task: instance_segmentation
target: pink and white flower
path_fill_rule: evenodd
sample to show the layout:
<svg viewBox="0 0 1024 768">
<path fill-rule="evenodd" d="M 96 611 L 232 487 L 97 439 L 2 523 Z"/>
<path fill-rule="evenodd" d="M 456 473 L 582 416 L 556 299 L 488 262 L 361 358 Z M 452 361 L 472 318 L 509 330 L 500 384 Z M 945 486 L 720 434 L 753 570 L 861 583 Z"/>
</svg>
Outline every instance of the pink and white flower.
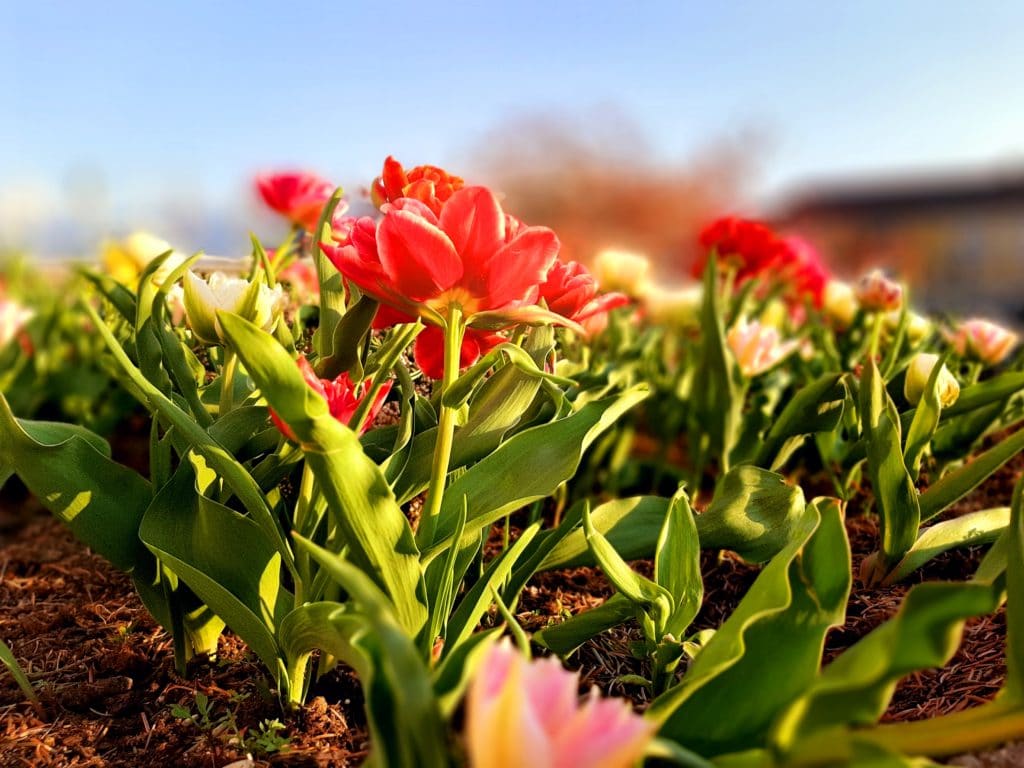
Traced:
<svg viewBox="0 0 1024 768">
<path fill-rule="evenodd" d="M 25 307 L 11 299 L 0 298 L 0 349 L 5 347 L 22 333 L 25 326 L 35 315 L 34 311 Z"/>
<path fill-rule="evenodd" d="M 1006 359 L 1018 341 L 1018 335 L 1003 326 L 984 319 L 972 318 L 960 324 L 955 331 L 946 336 L 959 355 L 973 359 L 986 365 L 997 365 Z"/>
<path fill-rule="evenodd" d="M 794 340 L 783 342 L 777 329 L 763 324 L 757 321 L 749 322 L 743 317 L 727 332 L 727 343 L 743 375 L 748 378 L 756 376 L 769 370 L 798 348 L 799 343 Z"/>
<path fill-rule="evenodd" d="M 626 702 L 591 694 L 581 702 L 578 695 L 578 676 L 564 669 L 556 658 L 529 661 L 505 639 L 489 649 L 469 690 L 467 702 L 467 743 L 471 768 L 567 768 L 627 768 L 638 764 L 657 727 L 634 712 Z"/>
</svg>

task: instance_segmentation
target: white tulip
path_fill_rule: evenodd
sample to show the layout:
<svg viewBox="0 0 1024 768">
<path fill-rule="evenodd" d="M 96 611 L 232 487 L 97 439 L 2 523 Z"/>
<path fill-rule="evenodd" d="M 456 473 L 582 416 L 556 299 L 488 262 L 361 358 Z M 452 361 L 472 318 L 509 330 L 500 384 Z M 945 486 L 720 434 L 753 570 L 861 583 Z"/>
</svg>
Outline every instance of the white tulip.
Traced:
<svg viewBox="0 0 1024 768">
<path fill-rule="evenodd" d="M 202 341 L 209 344 L 218 344 L 224 340 L 216 311 L 221 310 L 238 314 L 264 330 L 270 330 L 280 315 L 285 301 L 285 295 L 280 285 L 271 288 L 260 280 L 252 282 L 241 278 L 229 277 L 216 271 L 206 280 L 202 280 L 189 269 L 184 278 L 184 305 L 187 321 L 194 334 Z"/>
</svg>

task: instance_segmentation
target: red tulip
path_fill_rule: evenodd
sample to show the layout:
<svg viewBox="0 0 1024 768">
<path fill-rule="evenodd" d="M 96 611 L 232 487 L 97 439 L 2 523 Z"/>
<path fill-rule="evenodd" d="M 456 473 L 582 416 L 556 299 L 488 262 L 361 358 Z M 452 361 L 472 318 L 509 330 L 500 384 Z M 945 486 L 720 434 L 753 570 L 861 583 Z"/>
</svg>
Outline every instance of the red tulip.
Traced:
<svg viewBox="0 0 1024 768">
<path fill-rule="evenodd" d="M 257 190 L 268 207 L 285 217 L 294 224 L 311 232 L 315 229 L 324 207 L 336 189 L 331 183 L 311 173 L 297 172 L 262 173 L 256 177 Z M 347 204 L 342 200 L 335 211 L 334 216 L 341 216 L 347 209 Z"/>
<path fill-rule="evenodd" d="M 327 402 L 330 413 L 335 419 L 363 434 L 371 427 L 391 388 L 391 381 L 381 387 L 367 413 L 364 423 L 357 426 L 349 423 L 365 396 L 356 396 L 356 386 L 351 380 L 347 372 L 343 373 L 333 380 L 319 378 L 306 358 L 299 357 L 297 364 L 308 385 Z M 270 415 L 275 426 L 288 438 L 292 440 L 297 439 L 290 427 L 271 408 Z M 369 386 L 371 379 L 367 379 L 363 384 L 364 390 Z"/>
<path fill-rule="evenodd" d="M 574 325 L 572 322 L 537 306 L 539 284 L 543 283 L 559 251 L 559 240 L 549 228 L 525 226 L 505 215 L 493 193 L 484 187 L 466 187 L 454 193 L 437 216 L 425 203 L 407 197 L 384 205 L 380 222 L 366 216 L 357 220 L 340 244 L 322 243 L 320 247 L 342 274 L 366 293 L 401 312 L 421 317 L 433 325 L 446 325 L 453 310 L 459 310 L 468 326 L 495 330 L 523 323 L 533 324 L 551 322 Z"/>
<path fill-rule="evenodd" d="M 785 250 L 778 266 L 783 280 L 787 281 L 790 289 L 788 296 L 791 301 L 798 302 L 804 297 L 809 297 L 816 307 L 822 307 L 824 301 L 825 289 L 830 277 L 829 272 L 823 263 L 817 251 L 807 240 L 794 236 L 785 238 L 782 242 Z"/>
<path fill-rule="evenodd" d="M 395 202 L 403 197 L 416 199 L 428 206 L 435 215 L 439 215 L 442 207 L 455 192 L 463 188 L 464 182 L 462 178 L 450 174 L 438 167 L 429 165 L 418 166 L 406 172 L 401 164 L 390 155 L 385 161 L 381 176 L 374 180 L 371 190 L 371 196 L 374 203 L 378 208 L 389 202 Z"/>
<path fill-rule="evenodd" d="M 546 280 L 539 288 L 539 294 L 550 310 L 562 316 L 581 324 L 607 314 L 611 310 L 629 303 L 629 298 L 621 293 L 598 294 L 598 285 L 595 279 L 583 265 L 575 261 L 563 262 L 558 261 L 550 270 Z"/>
</svg>

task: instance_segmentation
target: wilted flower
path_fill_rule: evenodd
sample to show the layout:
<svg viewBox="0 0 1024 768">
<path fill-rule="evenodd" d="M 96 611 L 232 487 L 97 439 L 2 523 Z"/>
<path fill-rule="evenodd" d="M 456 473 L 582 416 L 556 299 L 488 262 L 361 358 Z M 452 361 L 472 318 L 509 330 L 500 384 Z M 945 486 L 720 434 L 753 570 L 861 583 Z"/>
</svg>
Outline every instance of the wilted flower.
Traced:
<svg viewBox="0 0 1024 768">
<path fill-rule="evenodd" d="M 548 273 L 546 281 L 539 286 L 539 297 L 544 300 L 550 310 L 562 316 L 581 324 L 605 315 L 611 310 L 629 303 L 629 299 L 625 294 L 615 292 L 600 294 L 597 281 L 583 265 L 575 261 L 563 262 L 557 260 Z"/>
<path fill-rule="evenodd" d="M 528 662 L 507 640 L 491 646 L 481 664 L 467 695 L 467 741 L 470 768 L 520 768 L 527 765 L 533 768 L 628 768 L 639 763 L 656 728 L 655 724 L 634 713 L 624 701 L 591 695 L 581 703 L 578 696 L 578 677 L 565 670 L 555 657 Z"/>
<path fill-rule="evenodd" d="M 428 165 L 417 166 L 406 172 L 401 164 L 390 155 L 384 162 L 382 174 L 374 180 L 371 189 L 371 197 L 374 204 L 380 209 L 385 203 L 397 201 L 402 198 L 412 198 L 424 203 L 435 215 L 439 215 L 443 206 L 455 192 L 463 188 L 464 182 L 462 178 L 450 174 L 439 167 Z"/>
<path fill-rule="evenodd" d="M 931 374 L 935 366 L 939 361 L 939 355 L 928 353 L 918 353 L 912 359 L 906 372 L 904 387 L 904 394 L 907 401 L 913 405 L 918 405 L 924 393 Z M 954 405 L 959 396 L 960 388 L 957 381 L 944 364 L 938 376 L 937 382 L 939 403 L 944 408 Z"/>
<path fill-rule="evenodd" d="M 360 433 L 365 433 L 373 423 L 391 389 L 392 382 L 388 381 L 380 388 L 361 425 L 350 424 L 352 418 L 365 397 L 372 380 L 368 378 L 363 384 L 364 394 L 360 396 L 355 393 L 357 388 L 346 371 L 333 380 L 319 378 L 306 358 L 298 357 L 297 364 L 307 383 L 315 392 L 327 402 L 331 416 Z M 270 416 L 276 427 L 289 439 L 298 440 L 293 432 L 274 410 L 270 408 Z"/>
<path fill-rule="evenodd" d="M 984 319 L 972 318 L 960 324 L 954 332 L 948 335 L 948 340 L 960 356 L 971 358 L 986 365 L 997 365 L 1005 359 L 1016 344 L 1018 339 L 1017 335 L 1005 327 Z"/>
<path fill-rule="evenodd" d="M 222 340 L 221 328 L 216 314 L 219 309 L 237 314 L 265 330 L 271 329 L 282 311 L 285 298 L 281 286 L 269 287 L 262 280 L 250 281 L 240 278 L 229 277 L 217 271 L 204 281 L 189 270 L 184 278 L 184 307 L 189 326 L 197 338 L 208 344 L 219 344 Z"/>
<path fill-rule="evenodd" d="M 321 243 L 323 251 L 345 277 L 368 294 L 403 313 L 418 316 L 435 325 L 445 325 L 453 311 L 460 311 L 468 325 L 493 330 L 521 323 L 571 322 L 537 306 L 539 284 L 543 283 L 557 255 L 560 243 L 554 233 L 546 227 L 529 227 L 504 214 L 494 194 L 484 187 L 467 187 L 454 193 L 444 206 L 439 217 L 419 200 L 404 198 L 383 207 L 383 218 L 378 222 L 368 216 L 355 221 L 346 240 L 339 245 Z"/>
<path fill-rule="evenodd" d="M 260 173 L 255 180 L 256 188 L 266 205 L 296 225 L 308 231 L 314 231 L 325 206 L 336 189 L 331 183 L 311 173 L 303 172 Z M 341 216 L 347 209 L 347 204 L 343 199 L 334 211 L 334 217 Z"/>
<path fill-rule="evenodd" d="M 0 350 L 5 347 L 20 335 L 28 321 L 34 317 L 34 311 L 25 307 L 13 300 L 0 297 Z"/>
<path fill-rule="evenodd" d="M 667 289 L 652 285 L 644 294 L 642 301 L 643 310 L 648 321 L 655 324 L 680 327 L 691 327 L 698 323 L 703 300 L 703 288 L 701 284 L 691 284 L 682 287 Z"/>
<path fill-rule="evenodd" d="M 728 331 L 727 342 L 744 376 L 751 377 L 761 374 L 774 366 L 798 347 L 798 342 L 792 340 L 785 342 L 781 341 L 779 332 L 776 328 L 763 325 L 758 321 L 750 322 L 741 317 L 736 324 Z"/>
<path fill-rule="evenodd" d="M 633 298 L 641 297 L 652 287 L 649 281 L 651 262 L 646 256 L 638 253 L 614 249 L 605 249 L 596 256 L 594 274 L 600 286 L 605 290 L 621 292 Z"/>
<path fill-rule="evenodd" d="M 901 307 L 903 298 L 903 290 L 900 284 L 888 278 L 882 270 L 875 269 L 862 277 L 857 284 L 856 297 L 863 308 L 869 312 L 885 312 L 897 310 Z"/>
<path fill-rule="evenodd" d="M 172 252 L 154 273 L 151 278 L 155 284 L 160 284 L 179 266 L 187 259 L 186 255 L 174 250 L 170 243 L 150 233 L 138 231 L 119 241 L 110 241 L 104 244 L 102 258 L 105 271 L 116 281 L 123 284 L 134 284 L 145 267 L 157 257 L 169 251 Z"/>
</svg>

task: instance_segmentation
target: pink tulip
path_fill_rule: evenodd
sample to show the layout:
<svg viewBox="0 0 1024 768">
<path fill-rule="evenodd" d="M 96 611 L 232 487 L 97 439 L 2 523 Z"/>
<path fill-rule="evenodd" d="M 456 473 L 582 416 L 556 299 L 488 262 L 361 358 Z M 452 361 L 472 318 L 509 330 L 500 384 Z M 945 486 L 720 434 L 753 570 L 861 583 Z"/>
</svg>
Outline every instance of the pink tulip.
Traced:
<svg viewBox="0 0 1024 768">
<path fill-rule="evenodd" d="M 467 737 L 470 767 L 475 768 L 576 768 L 627 768 L 639 762 L 656 728 L 655 724 L 634 713 L 626 702 L 591 694 L 581 702 L 578 696 L 578 676 L 563 669 L 556 658 L 528 661 L 506 640 L 490 647 L 470 688 L 467 701 Z"/>
<path fill-rule="evenodd" d="M 903 299 L 903 290 L 900 284 L 890 279 L 880 270 L 876 269 L 861 278 L 857 285 L 856 292 L 856 297 L 861 306 L 868 312 L 885 312 L 897 310 L 901 307 Z"/>
<path fill-rule="evenodd" d="M 796 349 L 799 344 L 795 341 L 781 342 L 778 330 L 770 326 L 765 326 L 756 321 L 750 323 L 742 317 L 727 333 L 727 342 L 744 376 L 749 378 L 767 371 Z"/>
<path fill-rule="evenodd" d="M 985 319 L 974 318 L 961 323 L 954 333 L 948 335 L 948 340 L 961 356 L 968 357 L 987 365 L 996 365 L 1004 361 L 1018 341 L 1017 335 L 1008 329 Z"/>
<path fill-rule="evenodd" d="M 314 230 L 324 207 L 334 192 L 334 185 L 313 174 L 304 172 L 259 173 L 255 181 L 256 189 L 266 205 L 296 225 L 310 231 Z M 343 199 L 334 211 L 334 219 L 341 217 L 348 207 Z"/>
</svg>

